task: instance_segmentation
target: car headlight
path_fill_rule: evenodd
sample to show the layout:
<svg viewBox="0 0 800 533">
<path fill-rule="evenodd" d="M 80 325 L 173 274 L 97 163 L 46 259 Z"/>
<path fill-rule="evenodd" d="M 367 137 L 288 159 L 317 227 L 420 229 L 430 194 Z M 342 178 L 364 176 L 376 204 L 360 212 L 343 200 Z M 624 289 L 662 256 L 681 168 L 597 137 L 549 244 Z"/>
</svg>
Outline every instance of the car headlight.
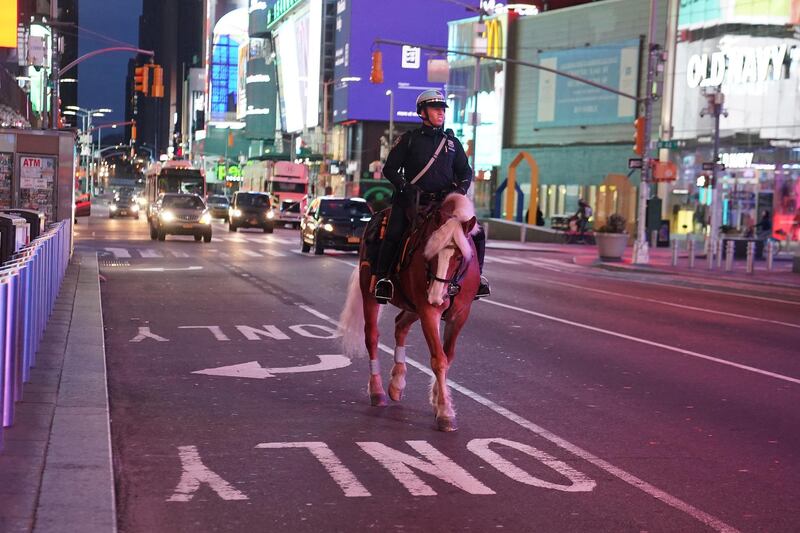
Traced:
<svg viewBox="0 0 800 533">
<path fill-rule="evenodd" d="M 323 229 L 329 232 L 332 232 L 334 229 L 333 225 L 329 223 L 326 223 L 322 225 L 322 227 Z"/>
<path fill-rule="evenodd" d="M 159 215 L 162 221 L 167 222 L 171 222 L 175 220 L 176 218 L 174 213 L 170 211 L 164 211 Z"/>
<path fill-rule="evenodd" d="M 275 213 L 271 210 L 267 212 L 266 217 L 268 219 L 274 219 Z"/>
<path fill-rule="evenodd" d="M 231 211 L 231 215 L 234 217 L 240 217 L 242 214 L 241 210 L 237 209 L 232 209 Z"/>
<path fill-rule="evenodd" d="M 200 218 L 200 223 L 203 224 L 211 224 L 212 220 L 212 216 L 208 213 L 204 213 Z"/>
<path fill-rule="evenodd" d="M 133 204 L 131 207 L 131 210 L 134 212 L 138 212 L 139 210 L 139 206 L 137 204 Z"/>
<path fill-rule="evenodd" d="M 117 206 L 114 204 L 110 204 L 109 206 L 109 210 L 113 212 L 117 210 Z"/>
</svg>

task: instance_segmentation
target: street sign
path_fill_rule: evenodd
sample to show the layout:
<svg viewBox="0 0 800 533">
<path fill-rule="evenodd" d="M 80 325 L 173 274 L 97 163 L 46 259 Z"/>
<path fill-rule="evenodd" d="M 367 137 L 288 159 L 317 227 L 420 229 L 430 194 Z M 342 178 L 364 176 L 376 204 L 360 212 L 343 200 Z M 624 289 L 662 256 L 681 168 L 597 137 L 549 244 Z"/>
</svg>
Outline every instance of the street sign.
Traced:
<svg viewBox="0 0 800 533">
<path fill-rule="evenodd" d="M 715 167 L 715 163 L 711 162 L 703 162 L 702 165 L 702 170 L 705 171 L 713 171 Z M 720 163 L 716 163 L 716 170 L 720 171 L 724 171 L 726 168 L 724 164 Z"/>
<path fill-rule="evenodd" d="M 642 158 L 629 158 L 628 161 L 628 168 L 631 169 L 639 169 L 643 168 L 643 162 Z"/>
<path fill-rule="evenodd" d="M 658 140 L 657 144 L 657 148 L 662 149 L 675 149 L 679 147 L 679 140 Z"/>
<path fill-rule="evenodd" d="M 657 182 L 671 182 L 676 180 L 678 172 L 677 165 L 672 162 L 667 162 L 655 161 L 653 170 L 652 181 Z"/>
</svg>

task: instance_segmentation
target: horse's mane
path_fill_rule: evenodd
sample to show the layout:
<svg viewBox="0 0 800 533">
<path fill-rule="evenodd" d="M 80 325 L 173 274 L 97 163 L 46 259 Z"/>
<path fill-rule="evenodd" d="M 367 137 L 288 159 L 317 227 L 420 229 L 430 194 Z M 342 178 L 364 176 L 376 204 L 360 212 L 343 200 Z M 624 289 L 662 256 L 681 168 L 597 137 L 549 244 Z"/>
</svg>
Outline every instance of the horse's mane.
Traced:
<svg viewBox="0 0 800 533">
<path fill-rule="evenodd" d="M 471 220 L 475 215 L 474 206 L 471 200 L 463 194 L 452 193 L 445 198 L 440 208 L 441 212 L 450 212 L 452 217 L 433 232 L 428 239 L 424 251 L 424 256 L 429 259 L 436 255 L 453 239 L 456 243 L 462 255 L 466 260 L 470 260 L 472 255 L 472 248 L 463 231 L 462 224 Z M 477 224 L 470 233 L 477 233 Z"/>
</svg>

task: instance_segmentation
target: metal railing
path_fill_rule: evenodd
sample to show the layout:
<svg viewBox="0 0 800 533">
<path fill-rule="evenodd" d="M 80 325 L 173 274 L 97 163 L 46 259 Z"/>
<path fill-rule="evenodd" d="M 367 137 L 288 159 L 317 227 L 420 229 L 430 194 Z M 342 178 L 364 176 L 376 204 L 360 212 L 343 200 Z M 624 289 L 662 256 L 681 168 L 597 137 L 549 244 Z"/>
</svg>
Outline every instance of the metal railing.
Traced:
<svg viewBox="0 0 800 533">
<path fill-rule="evenodd" d="M 39 237 L 17 252 L 6 262 L 0 265 L 0 412 L 2 416 L 0 427 L 0 451 L 3 446 L 3 427 L 10 427 L 14 423 L 15 402 L 22 400 L 23 384 L 29 380 L 31 367 L 35 365 L 36 354 L 63 280 L 70 257 L 70 225 L 67 220 L 52 225 Z"/>
</svg>

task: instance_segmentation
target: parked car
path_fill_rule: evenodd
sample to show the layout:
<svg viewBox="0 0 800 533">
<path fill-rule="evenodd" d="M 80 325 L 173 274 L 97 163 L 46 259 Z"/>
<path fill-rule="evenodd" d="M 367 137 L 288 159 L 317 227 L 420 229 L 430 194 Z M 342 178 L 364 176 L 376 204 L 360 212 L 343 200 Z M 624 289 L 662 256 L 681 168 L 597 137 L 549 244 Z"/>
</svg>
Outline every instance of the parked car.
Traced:
<svg viewBox="0 0 800 533">
<path fill-rule="evenodd" d="M 219 218 L 223 219 L 227 222 L 229 218 L 228 216 L 228 212 L 230 205 L 230 201 L 225 195 L 212 195 L 208 197 L 206 204 L 213 218 Z"/>
<path fill-rule="evenodd" d="M 155 214 L 150 219 L 150 235 L 153 240 L 164 241 L 167 234 L 186 235 L 193 235 L 196 242 L 202 240 L 209 243 L 212 238 L 211 215 L 208 211 L 205 204 L 200 196 L 194 194 L 180 193 L 165 193 L 158 201 L 159 206 Z"/>
<path fill-rule="evenodd" d="M 109 218 L 114 218 L 120 216 L 131 216 L 138 220 L 140 207 L 132 195 L 120 195 L 113 198 L 109 204 Z"/>
<path fill-rule="evenodd" d="M 90 194 L 87 193 L 76 196 L 75 203 L 75 217 L 87 217 L 91 215 L 91 199 Z"/>
<path fill-rule="evenodd" d="M 313 246 L 316 255 L 323 254 L 326 248 L 348 251 L 358 250 L 366 226 L 372 215 L 372 210 L 363 198 L 325 197 L 320 197 L 311 202 L 301 220 L 301 248 L 303 252 L 309 252 Z"/>
<path fill-rule="evenodd" d="M 275 214 L 271 205 L 270 197 L 267 193 L 259 192 L 249 192 L 237 191 L 232 198 L 228 213 L 229 213 L 228 226 L 229 231 L 235 232 L 238 228 L 251 227 L 262 228 L 265 233 L 272 233 L 274 229 L 274 220 Z"/>
</svg>

